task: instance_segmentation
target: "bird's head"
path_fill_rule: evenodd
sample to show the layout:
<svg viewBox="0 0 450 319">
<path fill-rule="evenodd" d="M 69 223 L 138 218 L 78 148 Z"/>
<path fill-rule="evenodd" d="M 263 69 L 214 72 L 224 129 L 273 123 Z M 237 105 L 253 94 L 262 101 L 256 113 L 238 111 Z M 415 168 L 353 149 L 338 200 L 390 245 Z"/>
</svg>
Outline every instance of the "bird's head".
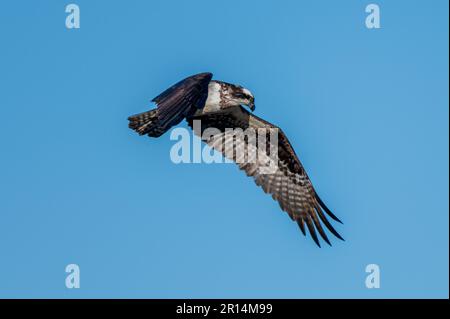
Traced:
<svg viewBox="0 0 450 319">
<path fill-rule="evenodd" d="M 242 105 L 245 105 L 249 107 L 251 111 L 255 111 L 255 99 L 252 93 L 247 89 L 243 87 L 239 86 L 238 86 L 233 90 L 232 95 L 234 100 L 238 103 Z"/>
</svg>

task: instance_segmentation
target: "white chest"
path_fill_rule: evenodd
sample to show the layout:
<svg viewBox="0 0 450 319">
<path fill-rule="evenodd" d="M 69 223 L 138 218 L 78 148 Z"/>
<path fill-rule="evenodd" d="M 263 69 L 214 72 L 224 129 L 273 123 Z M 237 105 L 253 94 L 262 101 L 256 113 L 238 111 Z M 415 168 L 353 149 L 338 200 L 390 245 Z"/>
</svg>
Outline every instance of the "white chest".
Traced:
<svg viewBox="0 0 450 319">
<path fill-rule="evenodd" d="M 210 82 L 208 88 L 208 96 L 203 109 L 204 112 L 208 112 L 219 111 L 221 106 L 220 107 L 221 97 L 221 85 L 215 82 Z"/>
</svg>

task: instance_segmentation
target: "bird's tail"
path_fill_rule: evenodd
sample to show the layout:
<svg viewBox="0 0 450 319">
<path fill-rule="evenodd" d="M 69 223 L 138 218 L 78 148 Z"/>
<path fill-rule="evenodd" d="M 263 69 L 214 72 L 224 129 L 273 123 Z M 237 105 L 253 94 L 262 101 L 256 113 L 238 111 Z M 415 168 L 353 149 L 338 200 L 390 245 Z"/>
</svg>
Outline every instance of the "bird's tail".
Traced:
<svg viewBox="0 0 450 319">
<path fill-rule="evenodd" d="M 166 130 L 160 125 L 158 118 L 158 109 L 154 109 L 149 111 L 130 116 L 128 119 L 129 121 L 129 128 L 133 129 L 140 135 L 144 135 L 146 134 L 152 137 L 158 137 L 162 135 Z"/>
</svg>

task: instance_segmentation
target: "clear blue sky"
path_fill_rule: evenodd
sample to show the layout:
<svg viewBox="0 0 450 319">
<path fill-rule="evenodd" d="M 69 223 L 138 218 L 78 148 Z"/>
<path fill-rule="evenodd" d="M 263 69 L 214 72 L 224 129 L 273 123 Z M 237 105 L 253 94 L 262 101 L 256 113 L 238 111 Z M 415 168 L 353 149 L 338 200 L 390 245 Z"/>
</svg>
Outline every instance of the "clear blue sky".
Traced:
<svg viewBox="0 0 450 319">
<path fill-rule="evenodd" d="M 381 9 L 381 30 L 370 30 L 365 27 L 365 7 L 371 1 L 98 1 L 76 0 L 81 10 L 81 29 L 65 29 L 65 1 L 20 1 L 3 2 L 0 14 L 0 255 L 0 297 L 191 297 L 383 298 L 448 297 L 449 243 L 448 1 L 377 1 Z M 256 114 L 284 128 L 322 198 L 345 223 L 336 226 L 347 242 L 333 241 L 333 247 L 317 248 L 310 238 L 305 238 L 278 205 L 233 165 L 173 165 L 168 154 L 173 143 L 167 134 L 158 140 L 138 136 L 127 128 L 127 116 L 151 108 L 150 99 L 184 76 L 210 70 L 215 78 L 248 86 L 256 96 Z M 381 266 L 381 289 L 365 288 L 365 265 L 373 263 Z M 81 289 L 65 288 L 65 267 L 72 262 L 81 267 Z"/>
</svg>

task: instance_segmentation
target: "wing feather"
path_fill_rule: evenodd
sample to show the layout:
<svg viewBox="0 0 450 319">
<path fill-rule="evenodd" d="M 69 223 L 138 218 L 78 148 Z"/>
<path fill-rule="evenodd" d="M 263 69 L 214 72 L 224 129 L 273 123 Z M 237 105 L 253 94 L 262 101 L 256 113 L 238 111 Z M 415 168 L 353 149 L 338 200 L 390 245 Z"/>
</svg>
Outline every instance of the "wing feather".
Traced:
<svg viewBox="0 0 450 319">
<path fill-rule="evenodd" d="M 212 78 L 212 73 L 201 73 L 189 77 L 177 83 L 166 90 L 152 100 L 157 104 L 159 125 L 166 130 L 182 121 L 185 117 L 193 114 L 198 109 L 204 106 L 208 93 L 208 85 Z"/>
<path fill-rule="evenodd" d="M 217 128 L 220 133 L 209 137 L 205 142 L 214 149 L 220 152 L 226 157 L 236 162 L 241 170 L 245 171 L 247 176 L 252 176 L 256 184 L 261 187 L 265 193 L 271 194 L 273 199 L 279 203 L 281 209 L 287 212 L 291 219 L 296 221 L 302 233 L 306 234 L 305 224 L 315 243 L 320 247 L 320 243 L 317 235 L 317 231 L 326 243 L 331 244 L 321 223 L 322 222 L 330 232 L 338 238 L 344 240 L 329 222 L 323 211 L 336 221 L 341 222 L 325 205 L 315 192 L 312 184 L 294 150 L 286 136 L 278 127 L 250 113 L 241 106 L 215 112 L 204 113 L 200 111 L 188 118 L 188 124 L 193 127 L 193 120 L 201 120 L 201 132 L 194 132 L 199 136 L 208 128 Z M 278 128 L 278 164 L 276 170 L 269 174 L 261 173 L 260 168 L 265 166 L 269 159 L 269 145 L 266 145 L 266 152 L 262 153 L 256 148 L 252 149 L 251 143 L 244 137 L 236 135 L 233 139 L 226 139 L 225 128 L 240 128 L 244 130 L 250 127 L 255 129 L 262 128 Z M 256 162 L 244 162 L 234 154 L 228 154 L 224 150 L 228 150 L 231 142 L 233 147 L 244 147 L 248 154 L 257 153 Z"/>
</svg>

